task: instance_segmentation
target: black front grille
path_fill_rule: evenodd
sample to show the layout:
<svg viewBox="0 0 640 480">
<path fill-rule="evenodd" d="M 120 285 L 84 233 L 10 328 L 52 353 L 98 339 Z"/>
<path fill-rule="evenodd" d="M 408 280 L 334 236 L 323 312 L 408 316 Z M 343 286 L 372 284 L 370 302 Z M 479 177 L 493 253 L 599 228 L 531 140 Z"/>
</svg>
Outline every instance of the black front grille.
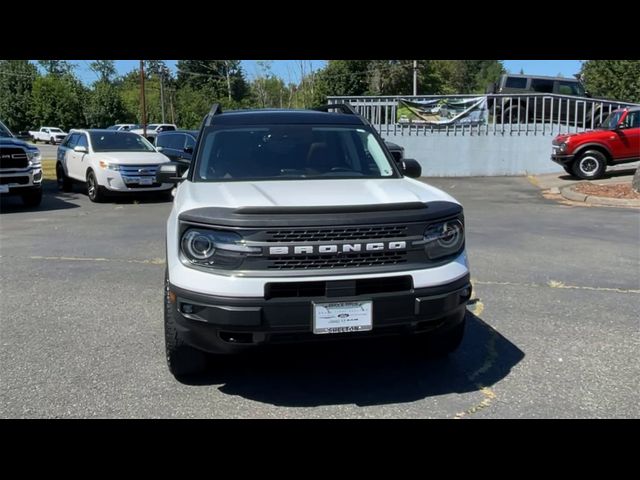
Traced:
<svg viewBox="0 0 640 480">
<path fill-rule="evenodd" d="M 369 295 L 379 293 L 399 292 L 410 291 L 413 287 L 412 276 L 401 276 L 399 277 L 389 277 L 362 279 L 358 279 L 343 281 L 291 282 L 279 282 L 267 283 L 265 286 L 265 299 L 277 298 L 308 297 L 329 297 L 336 296 L 336 291 L 342 296 L 352 296 Z"/>
<path fill-rule="evenodd" d="M 315 255 L 297 256 L 275 256 L 269 257 L 268 269 L 277 270 L 296 270 L 319 269 L 335 269 L 376 266 L 384 266 L 401 264 L 407 262 L 407 252 L 401 251 L 393 251 L 389 252 L 346 253 L 336 254 Z"/>
<path fill-rule="evenodd" d="M 357 240 L 368 239 L 366 240 L 401 238 L 407 236 L 408 228 L 406 225 L 389 225 L 387 226 L 369 226 L 302 229 L 270 230 L 266 232 L 264 241 L 271 242 L 299 242 Z"/>
<path fill-rule="evenodd" d="M 17 177 L 0 177 L 0 184 L 4 185 L 11 184 L 15 184 L 24 185 L 29 183 L 29 177 L 27 176 L 21 176 Z"/>
<path fill-rule="evenodd" d="M 20 169 L 27 168 L 29 163 L 28 159 L 27 154 L 24 149 L 20 148 L 10 147 L 0 147 L 0 168 L 7 169 Z"/>
</svg>

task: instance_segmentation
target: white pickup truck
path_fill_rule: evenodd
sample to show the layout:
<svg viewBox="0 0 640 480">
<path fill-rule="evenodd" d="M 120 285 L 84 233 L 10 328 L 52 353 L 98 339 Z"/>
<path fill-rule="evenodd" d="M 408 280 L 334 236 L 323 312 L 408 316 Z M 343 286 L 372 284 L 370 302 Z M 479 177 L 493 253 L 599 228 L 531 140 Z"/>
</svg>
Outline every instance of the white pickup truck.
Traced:
<svg viewBox="0 0 640 480">
<path fill-rule="evenodd" d="M 31 136 L 33 143 L 37 143 L 37 141 L 48 142 L 53 145 L 54 144 L 61 143 L 67 135 L 67 132 L 65 132 L 59 128 L 55 127 L 42 127 L 37 131 L 29 131 L 30 136 Z"/>
</svg>

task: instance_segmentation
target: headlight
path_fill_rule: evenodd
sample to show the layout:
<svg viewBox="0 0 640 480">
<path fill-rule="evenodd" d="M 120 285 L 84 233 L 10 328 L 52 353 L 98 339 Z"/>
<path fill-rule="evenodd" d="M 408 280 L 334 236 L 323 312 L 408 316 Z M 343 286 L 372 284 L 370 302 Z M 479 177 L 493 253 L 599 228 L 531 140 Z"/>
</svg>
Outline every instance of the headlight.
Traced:
<svg viewBox="0 0 640 480">
<path fill-rule="evenodd" d="M 100 160 L 99 162 L 99 166 L 103 169 L 107 169 L 115 171 L 119 171 L 121 167 L 119 164 L 115 164 Z"/>
<path fill-rule="evenodd" d="M 232 269 L 237 268 L 248 254 L 255 253 L 259 254 L 262 250 L 258 247 L 250 247 L 245 244 L 241 236 L 233 232 L 219 231 L 191 228 L 183 234 L 181 241 L 181 249 L 183 255 L 191 264 L 214 268 Z"/>
<path fill-rule="evenodd" d="M 458 253 L 464 245 L 464 225 L 461 219 L 457 218 L 429 225 L 425 230 L 424 235 L 424 240 L 425 252 L 428 258 L 433 260 Z"/>
<path fill-rule="evenodd" d="M 563 152 L 567 151 L 568 146 L 569 145 L 565 142 L 559 144 L 558 149 L 559 152 Z"/>
<path fill-rule="evenodd" d="M 41 154 L 39 150 L 29 150 L 27 153 L 27 157 L 33 167 L 41 164 Z"/>
</svg>

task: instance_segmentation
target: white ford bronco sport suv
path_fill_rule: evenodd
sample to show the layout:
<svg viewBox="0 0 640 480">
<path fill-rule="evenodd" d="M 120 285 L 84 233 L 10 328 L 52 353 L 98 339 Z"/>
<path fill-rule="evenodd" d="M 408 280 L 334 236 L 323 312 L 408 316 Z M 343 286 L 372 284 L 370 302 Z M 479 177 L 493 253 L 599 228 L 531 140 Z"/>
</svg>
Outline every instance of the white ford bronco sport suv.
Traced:
<svg viewBox="0 0 640 480">
<path fill-rule="evenodd" d="M 158 182 L 178 184 L 167 226 L 166 248 L 167 264 L 164 295 L 166 351 L 169 369 L 177 378 L 205 369 L 208 354 L 237 353 L 259 345 L 341 338 L 358 338 L 411 333 L 431 354 L 444 355 L 456 349 L 463 337 L 466 305 L 471 292 L 464 236 L 463 207 L 449 195 L 410 177 L 420 177 L 420 165 L 414 160 L 395 161 L 374 128 L 347 105 L 329 105 L 316 110 L 254 110 L 223 112 L 216 103 L 204 119 L 189 170 L 180 177 L 177 163 L 160 165 Z"/>
</svg>

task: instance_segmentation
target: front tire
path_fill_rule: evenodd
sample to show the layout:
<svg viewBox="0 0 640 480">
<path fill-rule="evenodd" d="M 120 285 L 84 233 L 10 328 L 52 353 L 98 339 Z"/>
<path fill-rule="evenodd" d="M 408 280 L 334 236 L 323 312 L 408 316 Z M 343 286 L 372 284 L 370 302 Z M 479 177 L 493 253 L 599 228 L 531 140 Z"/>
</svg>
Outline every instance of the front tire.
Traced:
<svg viewBox="0 0 640 480">
<path fill-rule="evenodd" d="M 62 191 L 67 193 L 72 191 L 72 181 L 65 173 L 62 165 L 59 161 L 56 165 L 56 177 L 58 188 Z"/>
<path fill-rule="evenodd" d="M 52 137 L 51 137 L 49 142 L 51 145 L 55 145 L 55 139 Z"/>
<path fill-rule="evenodd" d="M 43 193 L 42 188 L 38 188 L 38 189 L 30 191 L 29 193 L 22 194 L 22 200 L 24 205 L 28 207 L 35 207 L 39 206 L 42 200 Z"/>
<path fill-rule="evenodd" d="M 175 309 L 169 298 L 169 284 L 167 271 L 165 273 L 164 300 L 165 348 L 168 367 L 171 373 L 178 379 L 183 377 L 200 373 L 206 369 L 206 361 L 207 355 L 203 352 L 192 347 L 186 344 L 177 330 L 175 316 Z"/>
<path fill-rule="evenodd" d="M 32 137 L 32 142 L 35 144 L 37 144 L 37 139 L 36 137 Z"/>
<path fill-rule="evenodd" d="M 606 170 L 607 160 L 606 156 L 601 152 L 597 150 L 588 150 L 580 154 L 580 155 L 574 163 L 573 168 L 573 174 L 581 179 L 590 180 L 601 178 L 605 171 Z"/>
<path fill-rule="evenodd" d="M 87 176 L 87 193 L 90 200 L 95 203 L 100 203 L 104 201 L 105 197 L 104 191 L 102 186 L 100 186 L 94 172 L 90 170 Z"/>
</svg>

